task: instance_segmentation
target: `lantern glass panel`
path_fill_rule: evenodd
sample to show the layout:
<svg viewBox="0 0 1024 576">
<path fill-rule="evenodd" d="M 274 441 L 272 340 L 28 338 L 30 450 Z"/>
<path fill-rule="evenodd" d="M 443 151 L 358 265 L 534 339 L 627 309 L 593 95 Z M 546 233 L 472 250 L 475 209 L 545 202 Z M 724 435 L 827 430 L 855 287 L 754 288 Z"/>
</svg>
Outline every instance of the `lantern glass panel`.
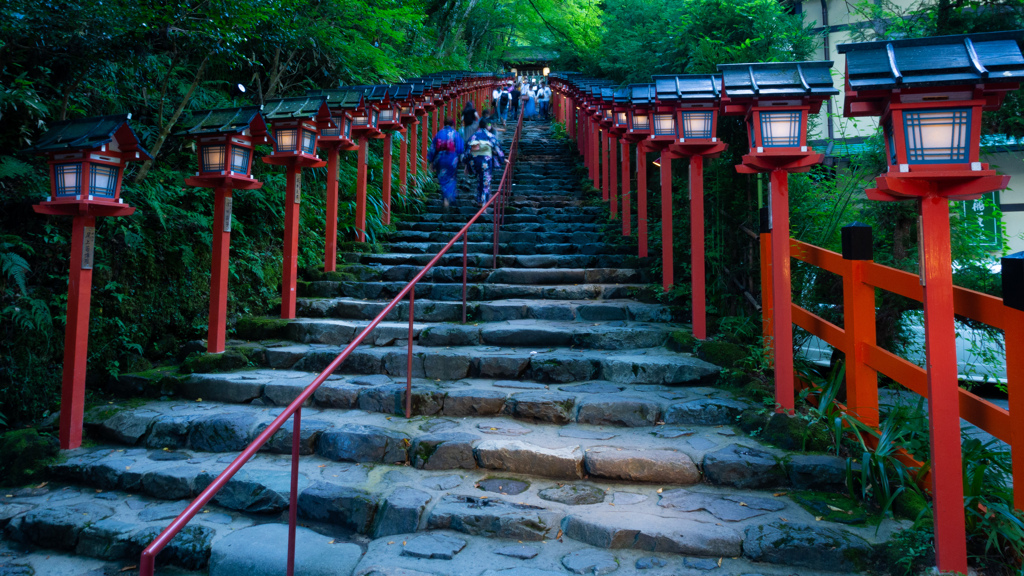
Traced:
<svg viewBox="0 0 1024 576">
<path fill-rule="evenodd" d="M 201 172 L 220 172 L 225 170 L 225 165 L 226 145 L 207 145 L 201 147 Z"/>
<path fill-rule="evenodd" d="M 674 136 L 676 133 L 674 114 L 654 114 L 655 127 L 654 136 L 670 135 Z"/>
<path fill-rule="evenodd" d="M 321 129 L 321 137 L 334 138 L 341 136 L 344 120 L 343 116 L 336 115 L 332 115 L 332 127 L 325 128 Z"/>
<path fill-rule="evenodd" d="M 89 193 L 94 196 L 110 198 L 114 198 L 117 185 L 118 167 L 95 164 L 90 165 L 90 189 Z"/>
<path fill-rule="evenodd" d="M 903 111 L 903 118 L 908 162 L 912 164 L 945 163 L 959 163 L 968 162 L 968 146 L 970 130 L 971 109 L 967 108 L 927 111 Z"/>
<path fill-rule="evenodd" d="M 55 179 L 56 183 L 55 196 L 60 197 L 75 196 L 80 194 L 81 186 L 81 179 L 82 163 L 67 163 L 54 165 Z"/>
<path fill-rule="evenodd" d="M 713 111 L 694 111 L 690 112 L 684 112 L 682 116 L 682 132 L 681 137 L 686 138 L 709 139 L 712 137 L 713 115 Z"/>
<path fill-rule="evenodd" d="M 380 112 L 379 120 L 382 122 L 391 122 L 394 118 L 394 114 L 393 110 L 389 109 L 385 109 Z"/>
<path fill-rule="evenodd" d="M 607 120 L 612 120 L 612 114 L 613 114 L 612 110 L 608 109 L 607 109 L 603 111 L 604 113 L 604 119 Z"/>
<path fill-rule="evenodd" d="M 627 116 L 625 112 L 618 112 L 616 115 L 616 124 L 624 126 L 627 124 Z"/>
<path fill-rule="evenodd" d="M 633 117 L 633 128 L 639 130 L 650 130 L 650 123 L 649 116 L 645 114 L 635 114 Z"/>
<path fill-rule="evenodd" d="M 351 136 L 351 132 L 352 120 L 347 117 L 344 121 L 344 137 L 348 140 Z"/>
<path fill-rule="evenodd" d="M 365 115 L 358 115 L 352 118 L 352 124 L 356 126 L 368 126 L 368 117 Z"/>
<path fill-rule="evenodd" d="M 298 140 L 298 130 L 293 128 L 294 129 L 285 129 L 275 130 L 275 138 L 277 142 L 277 152 L 289 152 L 297 150 Z"/>
<path fill-rule="evenodd" d="M 239 173 L 248 174 L 249 170 L 249 163 L 251 151 L 247 148 L 236 145 L 232 145 L 231 166 L 231 171 Z"/>
<path fill-rule="evenodd" d="M 316 134 L 314 131 L 304 130 L 302 132 L 302 151 L 307 154 L 314 155 L 316 154 Z"/>
<path fill-rule="evenodd" d="M 761 133 L 761 147 L 795 147 L 800 146 L 802 123 L 802 111 L 763 111 L 759 113 Z"/>
<path fill-rule="evenodd" d="M 377 127 L 378 123 L 378 113 L 377 111 L 373 111 L 372 113 L 371 111 L 371 126 Z"/>
</svg>

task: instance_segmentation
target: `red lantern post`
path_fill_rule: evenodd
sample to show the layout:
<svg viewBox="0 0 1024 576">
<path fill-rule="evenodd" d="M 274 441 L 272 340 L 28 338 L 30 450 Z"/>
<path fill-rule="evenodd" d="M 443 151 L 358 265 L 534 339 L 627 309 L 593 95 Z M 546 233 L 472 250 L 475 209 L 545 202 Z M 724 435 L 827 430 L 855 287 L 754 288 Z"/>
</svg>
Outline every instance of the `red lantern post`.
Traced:
<svg viewBox="0 0 1024 576">
<path fill-rule="evenodd" d="M 949 201 L 978 199 L 984 193 L 1004 189 L 1010 180 L 980 161 L 982 111 L 998 109 L 1008 91 L 1017 90 L 1024 79 L 1024 58 L 1018 44 L 1024 33 L 1014 32 L 839 45 L 839 51 L 847 56 L 847 75 L 844 113 L 848 116 L 880 116 L 887 143 L 888 171 L 876 179 L 877 187 L 866 191 L 869 199 L 881 201 L 915 201 L 919 207 L 921 282 L 924 288 L 925 343 L 927 360 L 929 425 L 936 539 L 936 561 L 940 572 L 968 572 L 960 443 L 958 373 L 954 320 Z M 1014 446 L 1015 461 L 1021 447 Z"/>
<path fill-rule="evenodd" d="M 360 242 L 366 242 L 367 187 L 368 183 L 367 169 L 368 139 L 379 139 L 385 137 L 379 125 L 379 118 L 382 111 L 391 110 L 391 118 L 395 119 L 388 97 L 386 84 L 353 87 L 363 91 L 363 105 L 353 113 L 352 127 L 353 137 L 357 144 L 357 175 L 355 224 L 356 230 L 356 240 Z"/>
<path fill-rule="evenodd" d="M 327 163 L 317 157 L 317 142 L 320 130 L 331 126 L 331 115 L 325 97 L 311 97 L 289 98 L 266 102 L 265 115 L 270 122 L 274 141 L 274 154 L 261 160 L 267 164 L 286 166 L 285 217 L 285 226 L 283 250 L 281 317 L 285 319 L 295 318 L 297 269 L 297 256 L 301 194 L 301 172 L 303 168 L 322 167 Z"/>
<path fill-rule="evenodd" d="M 636 143 L 637 190 L 638 246 L 638 256 L 645 259 L 648 255 L 648 222 L 647 199 L 647 142 L 652 133 L 651 113 L 655 102 L 655 90 L 653 84 L 633 84 L 629 86 L 630 92 L 630 104 L 627 113 L 628 129 L 623 138 L 628 141 Z"/>
<path fill-rule="evenodd" d="M 96 218 L 106 216 L 126 216 L 134 213 L 134 208 L 125 204 L 120 197 L 122 178 L 127 162 L 150 158 L 128 123 L 130 115 L 124 114 L 57 122 L 30 148 L 24 151 L 48 155 L 52 196 L 32 209 L 41 214 L 72 217 L 71 251 L 61 399 L 59 438 L 61 449 L 73 449 L 81 446 L 83 425 L 92 275 L 94 260 Z"/>
<path fill-rule="evenodd" d="M 818 112 L 824 100 L 839 93 L 832 85 L 830 61 L 719 65 L 723 77 L 722 112 L 727 115 L 743 115 L 750 139 L 750 151 L 736 168 L 741 173 L 770 172 L 769 202 L 772 230 L 772 272 L 776 403 L 782 411 L 792 411 L 795 405 L 794 388 L 788 192 L 788 172 L 806 172 L 823 158 L 807 146 L 807 123 L 809 114 Z"/>
<path fill-rule="evenodd" d="M 649 140 L 645 143 L 651 151 L 660 152 L 661 200 L 662 220 L 661 224 L 662 240 L 663 290 L 667 292 L 674 282 L 673 217 L 671 170 L 671 161 L 675 156 L 671 148 L 677 137 L 677 104 L 674 97 L 666 98 L 655 88 L 655 100 L 651 114 L 652 132 Z"/>
<path fill-rule="evenodd" d="M 324 272 L 336 271 L 337 255 L 337 229 L 339 202 L 338 186 L 339 158 L 341 151 L 354 151 L 358 148 L 351 137 L 351 123 L 352 113 L 362 105 L 362 91 L 343 88 L 332 90 L 317 90 L 307 92 L 307 96 L 325 96 L 332 116 L 331 126 L 321 129 L 317 146 L 327 150 L 327 167 Z"/>
<path fill-rule="evenodd" d="M 222 353 L 225 349 L 232 197 L 233 190 L 250 190 L 262 188 L 262 183 L 252 178 L 251 167 L 254 145 L 270 142 L 267 127 L 258 106 L 204 111 L 193 113 L 191 127 L 179 134 L 192 137 L 196 144 L 199 170 L 194 177 L 186 178 L 186 185 L 215 189 L 215 202 L 211 254 L 211 271 L 207 350 L 211 353 Z"/>
<path fill-rule="evenodd" d="M 691 251 L 691 287 L 692 333 L 695 338 L 702 340 L 707 338 L 706 316 L 705 255 L 703 165 L 705 158 L 717 158 L 728 146 L 717 139 L 717 119 L 720 102 L 720 77 L 711 75 L 678 75 L 674 76 L 655 76 L 656 90 L 660 99 L 677 102 L 677 141 L 670 147 L 676 157 L 690 157 L 689 177 L 690 229 Z"/>
<path fill-rule="evenodd" d="M 629 147 L 629 141 L 626 137 L 628 130 L 628 115 L 630 98 L 632 91 L 628 87 L 614 91 L 612 113 L 613 120 L 611 130 L 619 144 L 621 161 L 621 192 L 622 236 L 631 236 L 630 176 Z M 616 176 L 613 180 L 613 189 L 617 184 L 619 171 L 613 167 L 613 172 Z M 611 211 L 615 212 L 615 201 Z"/>
</svg>

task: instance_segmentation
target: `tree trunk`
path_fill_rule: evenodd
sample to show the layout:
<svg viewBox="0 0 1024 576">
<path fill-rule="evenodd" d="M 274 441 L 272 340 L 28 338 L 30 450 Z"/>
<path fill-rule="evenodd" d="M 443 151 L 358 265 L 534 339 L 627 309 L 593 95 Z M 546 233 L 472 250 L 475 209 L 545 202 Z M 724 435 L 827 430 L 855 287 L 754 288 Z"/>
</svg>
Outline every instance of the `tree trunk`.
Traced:
<svg viewBox="0 0 1024 576">
<path fill-rule="evenodd" d="M 180 117 L 198 85 L 204 73 L 208 58 L 204 58 L 195 74 L 194 78 L 189 88 L 176 109 L 174 113 L 163 126 L 153 145 L 149 150 L 151 157 L 144 162 L 134 180 L 136 184 L 142 182 L 154 164 L 157 157 L 164 143 Z M 162 101 L 160 105 L 162 109 Z"/>
</svg>

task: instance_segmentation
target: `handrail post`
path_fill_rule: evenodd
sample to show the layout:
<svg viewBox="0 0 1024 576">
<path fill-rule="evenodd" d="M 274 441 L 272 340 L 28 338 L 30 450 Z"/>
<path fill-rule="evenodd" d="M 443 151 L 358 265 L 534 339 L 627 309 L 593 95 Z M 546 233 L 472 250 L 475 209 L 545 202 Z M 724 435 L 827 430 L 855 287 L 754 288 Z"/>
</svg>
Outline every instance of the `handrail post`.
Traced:
<svg viewBox="0 0 1024 576">
<path fill-rule="evenodd" d="M 845 364 L 846 402 L 849 413 L 868 426 L 877 427 L 879 421 L 877 371 L 865 363 L 865 347 L 876 345 L 876 326 L 875 289 L 864 282 L 865 267 L 873 261 L 872 230 L 870 226 L 855 222 L 842 228 L 842 253 L 844 266 L 843 281 L 843 311 L 846 355 Z"/>
<path fill-rule="evenodd" d="M 409 291 L 409 317 L 408 340 L 407 363 L 407 384 L 405 394 L 405 418 L 411 418 L 411 400 L 412 379 L 413 337 L 414 307 L 416 284 L 413 283 Z"/>
<path fill-rule="evenodd" d="M 1006 316 L 1005 337 L 1006 369 L 1011 432 L 1012 477 L 1014 481 L 1014 507 L 1018 510 L 1024 510 L 1024 421 L 1022 417 L 1024 413 L 1024 364 L 1024 251 L 1001 258 L 1002 293 Z"/>
<path fill-rule="evenodd" d="M 468 257 L 468 248 L 467 243 L 468 233 L 463 235 L 463 259 L 462 292 L 462 322 L 464 325 L 467 321 L 467 279 Z"/>
<path fill-rule="evenodd" d="M 301 443 L 300 431 L 301 427 L 301 406 L 294 414 L 293 419 L 291 477 L 289 500 L 289 518 L 288 541 L 287 570 L 287 576 L 294 576 L 296 541 L 298 484 L 299 474 L 299 459 Z"/>
</svg>

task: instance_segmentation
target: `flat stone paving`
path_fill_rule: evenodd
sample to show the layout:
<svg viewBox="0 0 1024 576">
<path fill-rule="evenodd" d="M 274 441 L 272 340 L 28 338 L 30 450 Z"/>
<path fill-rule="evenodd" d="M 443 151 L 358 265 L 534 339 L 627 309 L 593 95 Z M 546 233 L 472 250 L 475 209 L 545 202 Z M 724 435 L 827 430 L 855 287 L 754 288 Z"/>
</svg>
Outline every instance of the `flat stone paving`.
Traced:
<svg viewBox="0 0 1024 576">
<path fill-rule="evenodd" d="M 302 412 L 298 490 L 299 573 L 372 576 L 564 576 L 574 574 L 704 575 L 854 574 L 871 547 L 903 524 L 888 519 L 878 526 L 848 526 L 819 520 L 789 496 L 798 489 L 842 490 L 846 463 L 828 455 L 791 454 L 760 443 L 732 427 L 746 403 L 714 387 L 719 368 L 664 346 L 675 325 L 672 311 L 656 303 L 647 263 L 635 257 L 630 246 L 604 242 L 603 207 L 586 204 L 576 182 L 568 146 L 550 139 L 547 124 L 530 123 L 524 135 L 522 162 L 501 238 L 499 269 L 492 269 L 489 214 L 471 234 L 468 325 L 461 321 L 461 254 L 451 254 L 416 290 L 413 360 L 413 418 L 402 417 L 405 385 L 408 307 L 404 302 L 312 397 Z M 252 367 L 228 373 L 181 376 L 176 399 L 103 407 L 86 414 L 91 447 L 64 453 L 49 483 L 0 493 L 0 575 L 107 576 L 132 571 L 141 550 L 287 406 L 475 210 L 465 203 L 442 215 L 437 201 L 414 221 L 401 223 L 387 254 L 342 254 L 352 280 L 313 281 L 299 302 L 299 318 L 285 329 L 286 342 L 270 338 L 249 345 Z M 289 420 L 161 555 L 158 574 L 257 575 L 283 574 L 293 428 Z"/>
</svg>

